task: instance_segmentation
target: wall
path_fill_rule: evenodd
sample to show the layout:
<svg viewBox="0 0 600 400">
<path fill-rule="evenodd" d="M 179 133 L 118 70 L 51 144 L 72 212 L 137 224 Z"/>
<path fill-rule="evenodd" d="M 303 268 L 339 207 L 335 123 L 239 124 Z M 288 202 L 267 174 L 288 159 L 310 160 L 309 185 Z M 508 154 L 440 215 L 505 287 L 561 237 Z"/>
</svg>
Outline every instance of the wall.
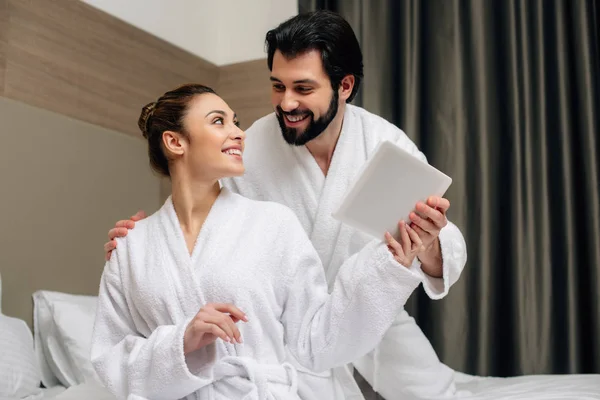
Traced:
<svg viewBox="0 0 600 400">
<path fill-rule="evenodd" d="M 0 210 L 0 251 L 2 255 L 0 267 L 3 283 L 3 314 L 21 317 L 31 324 L 32 310 L 32 292 L 42 289 L 85 294 L 97 294 L 99 281 L 104 264 L 102 249 L 109 228 L 118 220 L 132 215 L 140 208 L 153 212 L 159 207 L 159 181 L 150 171 L 145 147 L 139 139 L 15 101 L 0 97 L 0 139 L 0 181 L 2 185 L 2 198 Z"/>
<path fill-rule="evenodd" d="M 264 43 L 265 34 L 268 30 L 298 13 L 297 0 L 145 0 L 81 0 L 116 17 L 212 63 L 219 66 L 265 58 Z"/>
<path fill-rule="evenodd" d="M 0 175 L 0 189 L 3 195 L 0 205 L 0 251 L 2 258 L 0 265 L 3 281 L 3 309 L 6 314 L 20 317 L 31 323 L 32 292 L 40 289 L 92 294 L 97 293 L 100 273 L 104 264 L 102 247 L 108 230 L 117 220 L 128 217 L 141 208 L 152 214 L 160 205 L 160 181 L 149 169 L 146 142 L 140 137 L 137 122 L 141 106 L 175 85 L 190 81 L 201 81 L 215 86 L 220 72 L 216 66 L 83 3 L 70 0 L 0 0 Z"/>
</svg>

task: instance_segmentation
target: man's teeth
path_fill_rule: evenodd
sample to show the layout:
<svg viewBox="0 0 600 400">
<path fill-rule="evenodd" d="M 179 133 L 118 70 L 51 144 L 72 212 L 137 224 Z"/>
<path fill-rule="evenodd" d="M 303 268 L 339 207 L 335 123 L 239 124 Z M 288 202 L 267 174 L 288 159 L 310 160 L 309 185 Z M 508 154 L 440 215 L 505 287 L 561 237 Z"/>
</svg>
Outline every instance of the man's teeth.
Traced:
<svg viewBox="0 0 600 400">
<path fill-rule="evenodd" d="M 307 116 L 308 115 L 296 116 L 287 115 L 286 118 L 291 122 L 297 122 L 302 120 L 306 118 Z"/>
<path fill-rule="evenodd" d="M 242 154 L 242 152 L 240 150 L 236 149 L 229 149 L 224 152 L 227 154 L 232 155 L 236 155 L 241 156 Z"/>
</svg>

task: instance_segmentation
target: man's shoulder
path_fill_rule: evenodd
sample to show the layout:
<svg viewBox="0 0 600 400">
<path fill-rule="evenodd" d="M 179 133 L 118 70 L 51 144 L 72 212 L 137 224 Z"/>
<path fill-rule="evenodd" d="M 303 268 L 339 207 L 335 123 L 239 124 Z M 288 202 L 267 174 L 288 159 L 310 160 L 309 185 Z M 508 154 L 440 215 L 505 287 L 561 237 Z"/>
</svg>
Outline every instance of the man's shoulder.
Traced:
<svg viewBox="0 0 600 400">
<path fill-rule="evenodd" d="M 397 141 L 402 137 L 406 136 L 402 129 L 392 123 L 384 118 L 365 109 L 356 105 L 348 104 L 347 106 L 349 111 L 355 120 L 359 121 L 363 128 L 368 130 L 370 135 L 371 134 L 381 135 L 381 140 L 392 140 Z"/>
<path fill-rule="evenodd" d="M 275 130 L 279 127 L 276 115 L 273 112 L 260 118 L 255 121 L 246 129 L 247 139 L 253 140 L 258 137 L 259 138 L 269 135 Z"/>
<path fill-rule="evenodd" d="M 367 134 L 367 140 L 370 144 L 371 149 L 374 149 L 378 142 L 387 140 L 396 143 L 397 145 L 413 154 L 418 155 L 421 159 L 425 159 L 411 138 L 401 129 L 384 118 L 357 106 L 352 105 L 348 105 L 351 114 L 355 122 L 361 125 L 363 133 Z"/>
</svg>

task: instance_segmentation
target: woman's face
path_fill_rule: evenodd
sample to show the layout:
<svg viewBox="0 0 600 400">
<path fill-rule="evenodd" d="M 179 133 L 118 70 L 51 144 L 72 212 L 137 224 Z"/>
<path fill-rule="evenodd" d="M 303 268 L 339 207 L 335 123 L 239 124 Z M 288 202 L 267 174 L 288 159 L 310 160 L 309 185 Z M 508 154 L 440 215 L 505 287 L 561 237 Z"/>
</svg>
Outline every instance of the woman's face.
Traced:
<svg viewBox="0 0 600 400">
<path fill-rule="evenodd" d="M 189 105 L 187 114 L 184 118 L 184 127 L 187 133 L 186 137 L 181 136 L 181 157 L 178 157 L 188 171 L 189 175 L 195 179 L 208 180 L 216 180 L 226 177 L 239 176 L 244 173 L 243 155 L 245 134 L 239 127 L 236 115 L 220 96 L 210 93 L 195 96 Z"/>
</svg>

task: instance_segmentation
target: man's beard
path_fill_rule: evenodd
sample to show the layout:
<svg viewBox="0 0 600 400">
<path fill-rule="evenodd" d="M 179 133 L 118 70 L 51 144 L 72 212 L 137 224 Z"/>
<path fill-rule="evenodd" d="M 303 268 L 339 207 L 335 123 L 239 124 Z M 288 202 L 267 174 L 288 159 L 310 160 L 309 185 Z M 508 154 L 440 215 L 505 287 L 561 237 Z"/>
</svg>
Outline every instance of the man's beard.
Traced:
<svg viewBox="0 0 600 400">
<path fill-rule="evenodd" d="M 328 110 L 323 116 L 316 120 L 314 120 L 314 114 L 309 110 L 304 111 L 296 110 L 289 112 L 284 112 L 278 105 L 276 114 L 284 140 L 290 145 L 301 146 L 318 137 L 329 125 L 335 117 L 337 113 L 339 96 L 337 91 L 333 90 L 332 98 Z M 283 115 L 300 116 L 306 116 L 306 118 L 310 118 L 310 122 L 305 131 L 300 133 L 297 128 L 291 128 L 287 127 L 284 120 L 285 116 Z"/>
</svg>

